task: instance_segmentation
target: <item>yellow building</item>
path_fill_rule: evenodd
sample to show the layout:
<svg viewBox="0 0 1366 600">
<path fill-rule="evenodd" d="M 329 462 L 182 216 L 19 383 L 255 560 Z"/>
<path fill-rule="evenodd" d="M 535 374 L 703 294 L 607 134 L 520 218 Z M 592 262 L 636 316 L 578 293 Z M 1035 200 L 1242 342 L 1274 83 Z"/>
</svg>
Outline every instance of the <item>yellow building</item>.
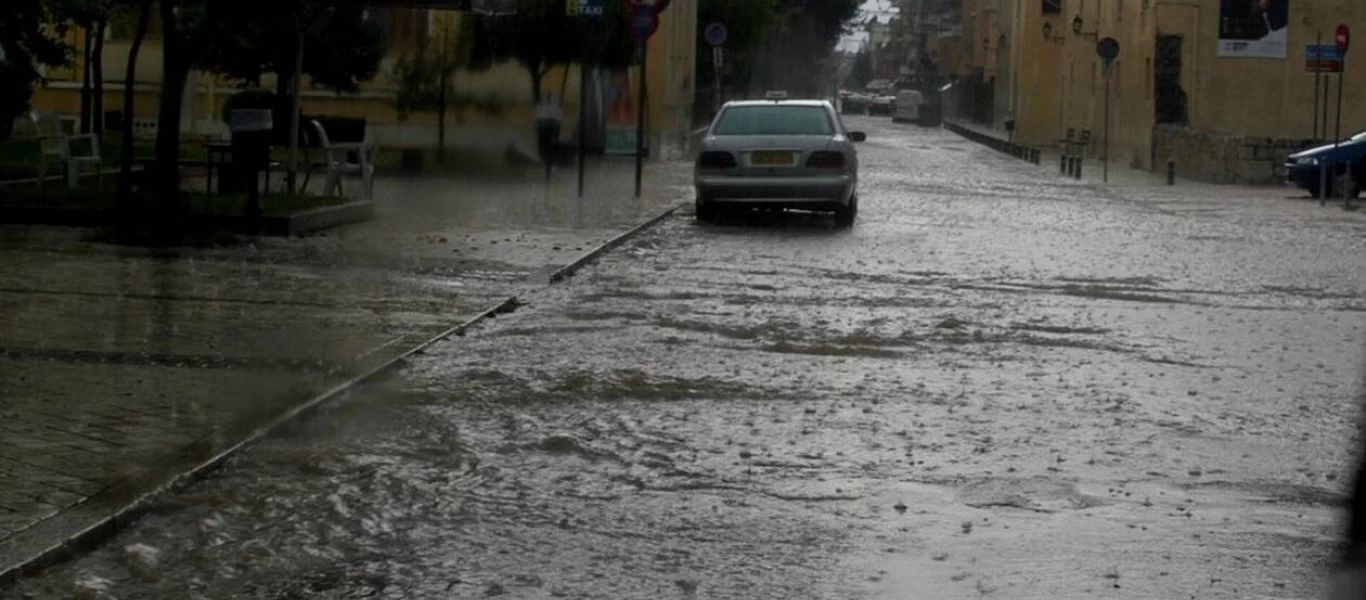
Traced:
<svg viewBox="0 0 1366 600">
<path fill-rule="evenodd" d="M 1360 0 L 1271 0 L 1267 2 L 1215 0 L 963 0 L 965 20 L 963 56 L 989 80 L 994 76 L 993 113 L 987 123 L 997 127 L 1013 116 L 1021 144 L 1052 147 L 1070 130 L 1092 132 L 1087 154 L 1099 158 L 1106 143 L 1106 82 L 1110 85 L 1109 154 L 1112 161 L 1141 168 L 1164 168 L 1170 158 L 1182 175 L 1219 182 L 1270 182 L 1278 180 L 1285 155 L 1314 139 L 1315 75 L 1306 71 L 1305 50 L 1321 33 L 1328 44 L 1338 23 L 1347 23 L 1366 36 L 1366 4 Z M 1366 77 L 1349 77 L 1344 93 L 1342 135 L 1366 130 Z M 1096 48 L 1099 38 L 1114 37 L 1122 47 L 1108 78 Z M 1329 113 L 1336 113 L 1337 79 L 1333 78 Z"/>
<path fill-rule="evenodd" d="M 436 146 L 436 114 L 422 113 L 400 116 L 393 107 L 395 88 L 390 78 L 396 58 L 427 42 L 438 30 L 457 31 L 465 13 L 438 10 L 387 8 L 374 11 L 385 25 L 392 50 L 373 81 L 363 83 L 360 94 L 340 96 L 329 90 L 306 88 L 303 94 L 303 113 L 366 118 L 368 131 L 381 146 L 422 148 Z M 677 148 L 686 141 L 692 120 L 697 0 L 673 0 L 660 17 L 660 29 L 649 41 L 647 73 L 649 142 L 652 157 Z M 495 116 L 474 109 L 447 116 L 447 144 L 497 145 L 499 149 L 511 143 L 529 152 L 533 149 L 531 88 L 529 78 L 521 67 L 510 61 L 485 72 L 456 74 L 456 90 L 479 97 L 499 99 L 504 108 Z M 219 116 L 224 100 L 239 90 L 235 83 L 206 73 L 193 72 L 185 92 L 182 131 L 191 136 L 219 136 L 226 133 Z M 154 24 L 140 52 L 136 75 L 134 122 L 138 132 L 150 136 L 155 130 L 162 60 L 159 30 Z M 69 68 L 48 71 L 48 84 L 36 91 L 33 101 L 35 109 L 51 111 L 74 124 L 80 113 L 80 91 L 84 65 L 78 63 Z M 105 111 L 121 110 L 131 32 L 109 31 L 104 48 Z M 546 90 L 562 94 L 567 136 L 578 113 L 578 67 L 553 68 L 542 81 Z M 274 90 L 273 76 L 267 75 L 261 85 Z M 628 70 L 632 82 L 638 81 L 638 66 Z M 78 32 L 71 34 L 74 47 L 82 47 Z"/>
</svg>

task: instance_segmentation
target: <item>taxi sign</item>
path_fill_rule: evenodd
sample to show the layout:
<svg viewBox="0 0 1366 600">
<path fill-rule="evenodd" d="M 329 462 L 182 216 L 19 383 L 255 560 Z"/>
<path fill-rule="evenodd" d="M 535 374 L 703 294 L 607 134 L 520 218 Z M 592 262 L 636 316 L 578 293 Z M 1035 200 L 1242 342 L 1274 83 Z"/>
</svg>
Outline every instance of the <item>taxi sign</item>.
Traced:
<svg viewBox="0 0 1366 600">
<path fill-rule="evenodd" d="M 788 97 L 787 91 L 775 90 L 765 92 L 765 98 L 771 100 L 782 100 Z"/>
</svg>

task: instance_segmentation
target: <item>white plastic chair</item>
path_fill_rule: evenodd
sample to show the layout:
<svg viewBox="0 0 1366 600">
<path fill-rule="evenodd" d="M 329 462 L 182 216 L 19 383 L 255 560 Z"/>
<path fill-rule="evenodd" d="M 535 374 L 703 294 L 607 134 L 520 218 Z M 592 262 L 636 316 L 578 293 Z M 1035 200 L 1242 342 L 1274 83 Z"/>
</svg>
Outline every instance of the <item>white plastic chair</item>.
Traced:
<svg viewBox="0 0 1366 600">
<path fill-rule="evenodd" d="M 75 188 L 78 184 L 82 165 L 94 165 L 98 181 L 102 186 L 103 168 L 99 137 L 95 134 L 68 135 L 63 132 L 59 121 L 47 113 L 34 111 L 29 115 L 35 126 L 40 150 L 38 173 L 38 185 L 42 185 L 47 173 L 48 161 L 54 161 L 64 166 L 67 186 Z"/>
<path fill-rule="evenodd" d="M 337 143 L 331 142 L 323 126 L 316 120 L 309 121 L 317 136 L 319 145 L 323 150 L 327 169 L 324 187 L 324 194 L 331 193 L 334 188 L 339 196 L 343 194 L 342 179 L 344 175 L 360 175 L 362 182 L 363 200 L 373 200 L 376 146 L 369 140 L 357 143 Z M 350 162 L 348 154 L 356 152 L 358 162 Z"/>
</svg>

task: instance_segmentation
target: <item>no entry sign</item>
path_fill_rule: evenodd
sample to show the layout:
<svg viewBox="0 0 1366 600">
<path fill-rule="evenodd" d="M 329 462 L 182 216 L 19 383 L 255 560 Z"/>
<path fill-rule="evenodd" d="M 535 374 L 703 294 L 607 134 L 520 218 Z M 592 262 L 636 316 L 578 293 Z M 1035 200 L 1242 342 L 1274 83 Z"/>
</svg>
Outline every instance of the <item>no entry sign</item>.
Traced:
<svg viewBox="0 0 1366 600">
<path fill-rule="evenodd" d="M 1097 41 L 1097 53 L 1102 60 L 1111 61 L 1117 58 L 1120 53 L 1120 44 L 1114 37 L 1107 37 Z"/>
<path fill-rule="evenodd" d="M 648 40 L 659 28 L 659 19 L 654 7 L 641 4 L 634 4 L 631 9 L 630 20 L 630 33 L 634 40 L 641 41 Z"/>
</svg>

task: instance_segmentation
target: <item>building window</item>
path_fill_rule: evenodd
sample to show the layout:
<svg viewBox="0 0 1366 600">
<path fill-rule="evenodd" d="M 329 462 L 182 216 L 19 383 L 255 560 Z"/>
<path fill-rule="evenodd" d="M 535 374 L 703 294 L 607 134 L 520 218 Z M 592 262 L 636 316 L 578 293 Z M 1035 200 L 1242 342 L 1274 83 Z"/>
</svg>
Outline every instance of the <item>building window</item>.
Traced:
<svg viewBox="0 0 1366 600">
<path fill-rule="evenodd" d="M 1045 14 L 1062 14 L 1062 0 L 1042 0 L 1042 12 Z"/>
</svg>

